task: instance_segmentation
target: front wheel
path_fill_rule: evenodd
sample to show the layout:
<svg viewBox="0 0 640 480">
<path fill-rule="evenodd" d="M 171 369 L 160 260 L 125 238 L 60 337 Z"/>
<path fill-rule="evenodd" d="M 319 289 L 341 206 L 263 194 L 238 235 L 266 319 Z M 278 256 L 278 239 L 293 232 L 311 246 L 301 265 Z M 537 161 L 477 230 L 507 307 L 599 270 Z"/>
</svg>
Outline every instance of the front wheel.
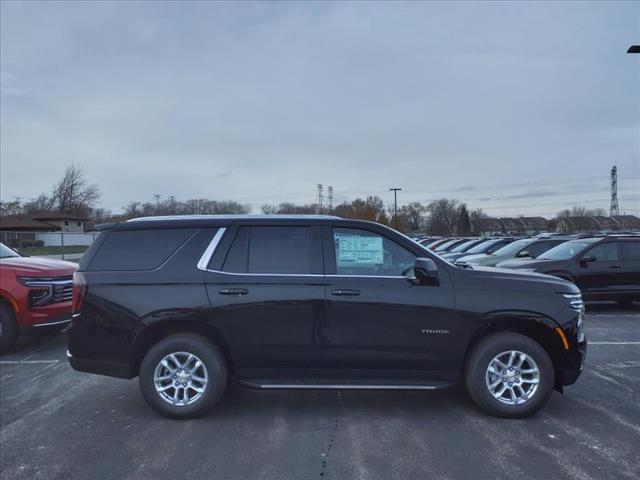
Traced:
<svg viewBox="0 0 640 480">
<path fill-rule="evenodd" d="M 164 338 L 152 347 L 145 356 L 140 367 L 139 384 L 142 394 L 148 404 L 159 413 L 170 418 L 193 418 L 202 415 L 215 405 L 224 392 L 227 381 L 227 367 L 224 355 L 217 346 L 202 336 L 190 334 L 178 334 Z"/>
<path fill-rule="evenodd" d="M 471 353 L 466 367 L 465 378 L 467 390 L 474 401 L 485 411 L 495 416 L 507 418 L 518 418 L 533 415 L 547 402 L 552 392 L 554 383 L 554 369 L 550 357 L 541 345 L 526 336 L 511 332 L 494 334 L 480 340 Z"/>
</svg>

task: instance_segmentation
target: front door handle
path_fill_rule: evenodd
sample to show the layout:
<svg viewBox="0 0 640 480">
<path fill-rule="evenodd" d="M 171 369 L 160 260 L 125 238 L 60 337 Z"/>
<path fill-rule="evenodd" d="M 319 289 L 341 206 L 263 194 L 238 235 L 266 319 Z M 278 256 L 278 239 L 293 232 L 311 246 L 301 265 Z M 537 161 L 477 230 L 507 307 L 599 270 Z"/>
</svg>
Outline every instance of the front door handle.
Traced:
<svg viewBox="0 0 640 480">
<path fill-rule="evenodd" d="M 619 265 L 613 265 L 608 268 L 612 269 L 619 269 L 622 267 Z"/>
<path fill-rule="evenodd" d="M 224 295 L 231 295 L 238 296 L 245 295 L 249 293 L 249 290 L 245 288 L 223 288 L 218 291 L 219 294 Z"/>
<path fill-rule="evenodd" d="M 356 289 L 333 289 L 332 291 L 331 289 L 331 294 L 335 296 L 357 296 L 361 294 L 361 291 Z"/>
</svg>

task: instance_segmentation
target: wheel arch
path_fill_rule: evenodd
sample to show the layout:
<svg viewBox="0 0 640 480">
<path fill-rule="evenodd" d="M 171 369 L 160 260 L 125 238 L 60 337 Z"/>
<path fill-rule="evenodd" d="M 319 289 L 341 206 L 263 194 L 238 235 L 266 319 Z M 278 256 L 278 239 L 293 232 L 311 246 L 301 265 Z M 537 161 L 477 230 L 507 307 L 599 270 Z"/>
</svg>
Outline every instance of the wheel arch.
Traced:
<svg viewBox="0 0 640 480">
<path fill-rule="evenodd" d="M 233 361 L 229 347 L 224 337 L 217 328 L 209 324 L 193 320 L 182 320 L 178 321 L 167 320 L 157 322 L 145 327 L 135 338 L 132 344 L 129 357 L 131 378 L 137 376 L 143 359 L 149 349 L 159 341 L 171 335 L 183 333 L 191 333 L 201 335 L 209 340 L 214 342 L 221 350 L 227 362 L 227 366 L 229 370 L 229 374 L 233 374 L 234 368 Z"/>
<path fill-rule="evenodd" d="M 560 278 L 564 280 L 566 280 L 575 284 L 575 279 L 573 275 L 568 271 L 562 270 L 554 270 L 556 271 L 551 271 L 545 274 Z"/>
<path fill-rule="evenodd" d="M 482 339 L 492 334 L 507 332 L 518 333 L 534 340 L 547 352 L 554 366 L 555 382 L 554 388 L 562 392 L 563 364 L 563 339 L 555 329 L 560 327 L 554 320 L 546 316 L 529 312 L 519 312 L 511 311 L 486 314 L 485 321 L 473 334 L 466 348 L 463 365 L 464 369 L 462 373 L 467 370 L 467 363 L 476 344 Z"/>
</svg>

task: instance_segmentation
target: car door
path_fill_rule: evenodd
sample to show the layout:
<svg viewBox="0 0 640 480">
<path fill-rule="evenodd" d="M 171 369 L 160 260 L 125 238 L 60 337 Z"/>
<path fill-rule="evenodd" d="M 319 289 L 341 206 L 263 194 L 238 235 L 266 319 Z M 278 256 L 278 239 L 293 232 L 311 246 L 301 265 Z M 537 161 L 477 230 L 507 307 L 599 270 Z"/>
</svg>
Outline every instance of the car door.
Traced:
<svg viewBox="0 0 640 480">
<path fill-rule="evenodd" d="M 270 378 L 275 375 L 291 376 L 301 369 L 316 367 L 319 344 L 314 334 L 317 324 L 324 314 L 325 292 L 323 280 L 321 238 L 320 227 L 302 224 L 286 225 L 245 224 L 236 226 L 227 233 L 226 249 L 216 254 L 206 275 L 205 282 L 211 305 L 213 322 L 220 331 L 229 347 L 237 376 Z"/>
<path fill-rule="evenodd" d="M 622 282 L 623 282 L 625 291 L 637 294 L 635 298 L 640 300 L 640 239 L 638 240 L 624 240 L 619 243 L 623 265 Z"/>
<path fill-rule="evenodd" d="M 332 225 L 326 227 L 324 241 L 326 277 L 327 313 L 321 329 L 321 337 L 326 346 L 327 366 L 344 375 L 350 374 L 399 377 L 420 374 L 423 378 L 444 379 L 451 374 L 447 360 L 450 347 L 454 301 L 452 285 L 445 268 L 440 273 L 440 284 L 432 286 L 418 285 L 409 280 L 412 276 L 412 268 L 419 253 L 397 239 L 372 229 Z M 425 371 L 430 371 L 428 377 L 423 376 Z"/>
<path fill-rule="evenodd" d="M 619 252 L 618 243 L 614 241 L 601 242 L 581 254 L 577 261 L 575 280 L 577 285 L 583 293 L 594 294 L 601 294 L 605 295 L 614 293 L 623 289 L 622 267 L 622 263 Z"/>
</svg>

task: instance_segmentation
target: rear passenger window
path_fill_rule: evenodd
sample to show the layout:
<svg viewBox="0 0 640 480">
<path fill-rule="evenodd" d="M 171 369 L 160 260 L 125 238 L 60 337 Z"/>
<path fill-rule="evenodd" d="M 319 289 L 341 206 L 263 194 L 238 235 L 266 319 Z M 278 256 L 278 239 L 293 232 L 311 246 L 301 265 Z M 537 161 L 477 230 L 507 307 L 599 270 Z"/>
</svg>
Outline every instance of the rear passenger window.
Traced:
<svg viewBox="0 0 640 480">
<path fill-rule="evenodd" d="M 223 271 L 232 273 L 279 274 L 302 274 L 321 273 L 322 252 L 319 238 L 315 241 L 310 227 L 266 226 L 240 227 L 223 265 Z"/>
<path fill-rule="evenodd" d="M 625 241 L 620 243 L 622 252 L 622 259 L 626 261 L 640 261 L 640 242 Z"/>
<path fill-rule="evenodd" d="M 100 247 L 89 266 L 88 271 L 111 270 L 121 271 L 128 270 L 151 270 L 158 267 L 170 257 L 196 230 L 192 229 L 154 229 L 152 230 L 112 231 Z"/>
</svg>

